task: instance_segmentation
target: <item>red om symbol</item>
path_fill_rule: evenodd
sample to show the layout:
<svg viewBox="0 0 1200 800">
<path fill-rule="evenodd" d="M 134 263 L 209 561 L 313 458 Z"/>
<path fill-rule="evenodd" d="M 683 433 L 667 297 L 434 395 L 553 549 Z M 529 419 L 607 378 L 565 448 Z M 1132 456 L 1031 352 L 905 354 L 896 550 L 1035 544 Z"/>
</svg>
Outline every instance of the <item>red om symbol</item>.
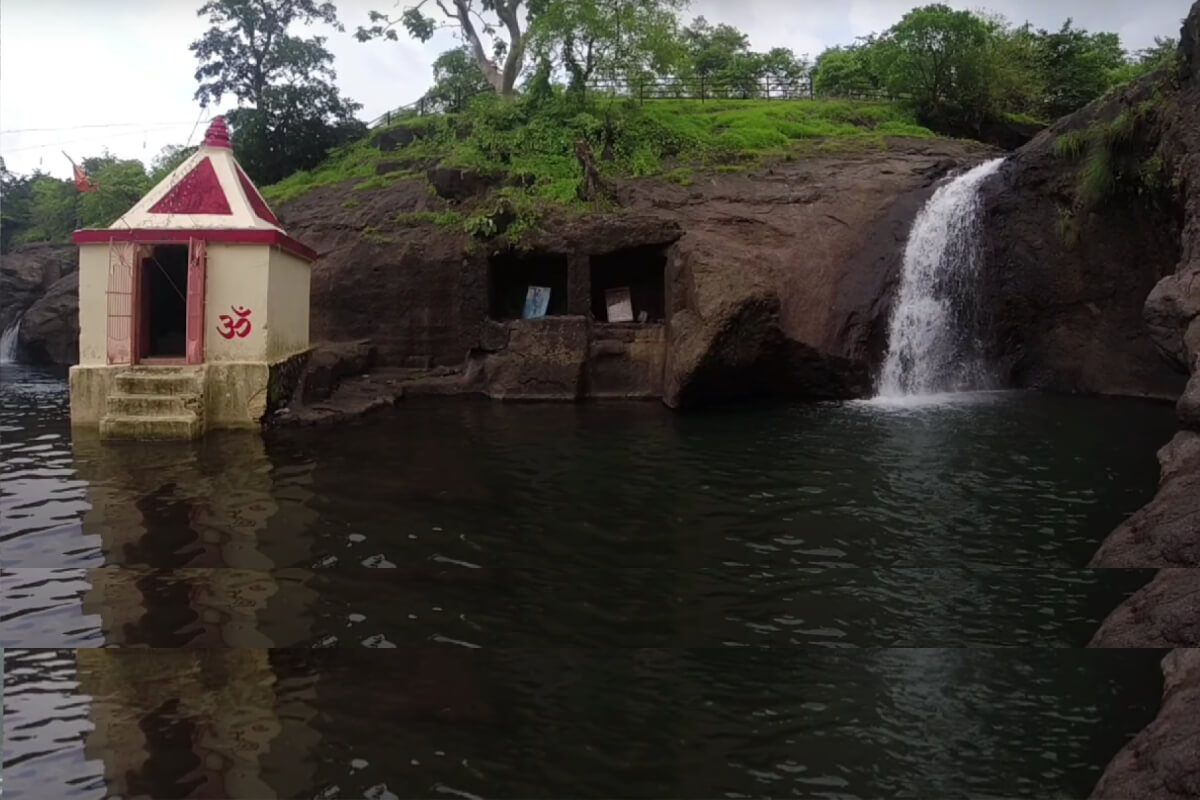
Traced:
<svg viewBox="0 0 1200 800">
<path fill-rule="evenodd" d="M 251 334 L 252 324 L 250 320 L 251 310 L 240 307 L 230 307 L 237 319 L 229 315 L 220 315 L 221 326 L 217 328 L 219 334 L 225 339 L 244 338 Z"/>
</svg>

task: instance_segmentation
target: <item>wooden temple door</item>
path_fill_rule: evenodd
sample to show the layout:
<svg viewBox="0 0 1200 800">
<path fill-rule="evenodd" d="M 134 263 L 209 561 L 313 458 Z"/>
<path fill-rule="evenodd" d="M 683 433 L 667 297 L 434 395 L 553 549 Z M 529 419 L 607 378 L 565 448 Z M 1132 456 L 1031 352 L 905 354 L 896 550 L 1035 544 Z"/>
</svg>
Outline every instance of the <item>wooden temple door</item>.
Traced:
<svg viewBox="0 0 1200 800">
<path fill-rule="evenodd" d="M 107 302 L 106 339 L 107 363 L 111 365 L 127 365 L 136 363 L 136 346 L 139 336 L 140 310 L 138 306 L 140 299 L 137 263 L 145 254 L 145 249 L 132 243 L 110 242 L 106 296 Z"/>
<path fill-rule="evenodd" d="M 206 243 L 203 239 L 191 238 L 189 242 L 187 279 L 186 344 L 186 363 L 191 364 L 203 364 L 205 357 L 204 340 L 206 277 Z"/>
</svg>

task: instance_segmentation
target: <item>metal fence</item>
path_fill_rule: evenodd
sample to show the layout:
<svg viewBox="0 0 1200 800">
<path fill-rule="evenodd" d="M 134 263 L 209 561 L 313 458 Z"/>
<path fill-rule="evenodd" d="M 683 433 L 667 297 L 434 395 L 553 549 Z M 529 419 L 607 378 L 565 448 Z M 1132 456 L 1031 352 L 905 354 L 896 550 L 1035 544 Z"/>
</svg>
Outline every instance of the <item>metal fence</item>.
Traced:
<svg viewBox="0 0 1200 800">
<path fill-rule="evenodd" d="M 662 100 L 692 100 L 702 102 L 724 100 L 756 100 L 779 101 L 816 99 L 809 75 L 790 80 L 767 78 L 741 80 L 697 76 L 685 79 L 667 78 L 647 80 L 589 80 L 584 89 L 585 97 L 633 100 L 640 103 Z M 404 118 L 441 113 L 462 107 L 475 93 L 450 97 L 424 96 L 416 101 L 389 111 L 368 123 L 371 128 L 389 125 Z M 879 91 L 832 95 L 823 95 L 822 99 L 869 101 L 891 101 L 903 98 Z"/>
</svg>

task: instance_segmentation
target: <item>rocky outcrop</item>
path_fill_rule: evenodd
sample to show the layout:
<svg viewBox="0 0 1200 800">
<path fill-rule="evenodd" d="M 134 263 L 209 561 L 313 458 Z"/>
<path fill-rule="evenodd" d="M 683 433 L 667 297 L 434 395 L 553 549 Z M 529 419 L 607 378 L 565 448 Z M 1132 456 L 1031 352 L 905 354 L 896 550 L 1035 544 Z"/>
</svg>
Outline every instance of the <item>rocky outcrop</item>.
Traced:
<svg viewBox="0 0 1200 800">
<path fill-rule="evenodd" d="M 1144 301 L 1144 318 L 1148 337 L 1158 354 L 1156 361 L 1176 370 L 1192 369 L 1192 376 L 1176 405 L 1183 431 L 1160 451 L 1161 479 L 1156 498 L 1122 525 L 1105 541 L 1091 565 L 1101 567 L 1200 567 L 1200 371 L 1200 127 L 1200 54 L 1189 43 L 1200 39 L 1200 2 L 1195 3 L 1182 31 L 1181 59 L 1176 75 L 1159 75 L 1134 91 L 1138 95 L 1156 93 L 1154 146 L 1171 166 L 1172 182 L 1178 189 L 1179 215 L 1159 213 L 1158 226 L 1179 236 L 1175 251 L 1177 258 L 1171 273 L 1160 278 Z M 1099 107 L 1092 114 L 1108 114 L 1112 111 Z M 1140 220 L 1152 228 L 1154 220 Z"/>
<path fill-rule="evenodd" d="M 1182 213 L 1158 219 L 1160 228 L 1179 231 L 1178 260 L 1172 273 L 1161 278 L 1146 299 L 1144 313 L 1148 335 L 1165 363 L 1176 369 L 1191 369 L 1192 376 L 1176 407 L 1184 430 L 1158 453 L 1162 469 L 1159 490 L 1152 501 L 1117 529 L 1104 543 L 1091 564 L 1104 567 L 1128 566 L 1161 568 L 1153 581 L 1115 610 L 1103 624 L 1091 643 L 1095 647 L 1175 647 L 1163 661 L 1164 685 L 1163 704 L 1158 716 L 1111 761 L 1093 792 L 1093 798 L 1173 800 L 1200 796 L 1200 648 L 1200 538 L 1200 426 L 1198 420 L 1197 377 L 1200 373 L 1200 81 L 1200 2 L 1195 2 L 1183 26 L 1178 68 L 1153 80 L 1168 91 L 1157 101 L 1156 149 L 1170 165 Z"/>
<path fill-rule="evenodd" d="M 1168 568 L 1159 570 L 1151 582 L 1133 595 L 1106 619 L 1088 646 L 1102 648 L 1155 648 L 1194 647 L 1200 640 L 1200 576 L 1191 568 Z"/>
<path fill-rule="evenodd" d="M 1180 232 L 1171 220 L 1139 205 L 1111 204 L 1097 210 L 1071 216 L 1079 166 L 1056 154 L 1055 143 L 1065 133 L 1082 130 L 1095 120 L 1109 121 L 1127 107 L 1150 97 L 1154 88 L 1144 83 L 1113 100 L 1096 103 L 1060 120 L 1006 160 L 997 179 L 984 185 L 986 273 L 980 289 L 990 316 L 990 355 L 1012 385 L 1075 392 L 1149 396 L 1175 399 L 1184 385 L 1180 369 L 1157 356 L 1154 329 L 1143 317 L 1143 303 L 1159 281 L 1175 272 L 1180 253 Z"/>
<path fill-rule="evenodd" d="M 639 394 L 643 385 L 661 385 L 661 396 L 671 406 L 691 406 L 750 394 L 812 398 L 854 397 L 870 390 L 872 368 L 882 354 L 889 303 L 883 297 L 894 286 L 908 224 L 939 178 L 955 167 L 968 167 L 992 154 L 985 146 L 940 140 L 894 140 L 885 151 L 801 158 L 752 172 L 701 174 L 690 187 L 660 179 L 626 181 L 613 186 L 618 211 L 554 218 L 521 238 L 524 253 L 562 258 L 569 276 L 564 280 L 567 316 L 592 317 L 588 270 L 595 259 L 628 249 L 661 247 L 665 253 L 666 320 L 661 378 L 616 378 L 612 392 Z M 475 386 L 482 370 L 486 392 L 494 396 L 570 399 L 586 396 L 622 363 L 617 351 L 642 353 L 638 374 L 657 368 L 644 359 L 648 339 L 630 347 L 603 343 L 597 332 L 575 336 L 570 358 L 539 340 L 526 342 L 549 360 L 536 368 L 557 371 L 549 383 L 530 376 L 535 359 L 516 362 L 524 344 L 508 342 L 505 355 L 488 355 L 497 332 L 489 319 L 489 277 L 503 242 L 473 240 L 460 226 L 411 221 L 454 210 L 466 216 L 488 213 L 495 203 L 474 186 L 452 206 L 430 194 L 424 180 L 401 180 L 379 191 L 350 193 L 347 187 L 322 188 L 279 210 L 291 233 L 324 254 L 313 272 L 313 333 L 323 338 L 369 337 L 377 346 L 383 366 L 403 367 L 415 361 L 437 367 L 473 365 L 464 385 Z M 349 196 L 360 206 L 344 210 Z"/>
<path fill-rule="evenodd" d="M 1099 800 L 1191 800 L 1200 796 L 1200 758 L 1197 746 L 1200 738 L 1200 677 L 1200 649 L 1178 649 L 1170 652 L 1163 660 L 1164 687 L 1162 708 L 1157 718 L 1125 747 L 1107 767 L 1092 795 Z"/>
<path fill-rule="evenodd" d="M 468 383 L 477 381 L 482 391 L 497 399 L 530 400 L 580 399 L 584 394 L 585 368 L 588 360 L 590 339 L 588 322 L 584 317 L 568 316 L 516 322 L 510 325 L 507 346 L 497 352 L 487 354 L 469 374 Z"/>
<path fill-rule="evenodd" d="M 377 359 L 377 351 L 369 340 L 321 343 L 297 360 L 298 374 L 286 383 L 291 386 L 290 397 L 285 396 L 276 408 L 270 410 L 266 425 L 273 427 L 288 425 L 315 425 L 341 421 L 392 405 L 402 396 L 402 391 L 393 380 L 369 375 Z"/>
<path fill-rule="evenodd" d="M 70 245 L 38 244 L 22 246 L 0 257 L 0 330 L 6 329 L 28 308 L 64 276 L 77 268 L 77 249 Z"/>
<path fill-rule="evenodd" d="M 1200 567 L 1200 434 L 1184 430 L 1158 452 L 1162 471 L 1158 490 L 1151 502 L 1134 514 L 1106 538 L 1091 562 L 1091 567 Z"/>
<path fill-rule="evenodd" d="M 25 361 L 38 364 L 74 364 L 78 362 L 79 323 L 78 318 L 78 271 L 64 276 L 56 282 L 23 313 L 18 339 L 19 351 Z"/>
</svg>

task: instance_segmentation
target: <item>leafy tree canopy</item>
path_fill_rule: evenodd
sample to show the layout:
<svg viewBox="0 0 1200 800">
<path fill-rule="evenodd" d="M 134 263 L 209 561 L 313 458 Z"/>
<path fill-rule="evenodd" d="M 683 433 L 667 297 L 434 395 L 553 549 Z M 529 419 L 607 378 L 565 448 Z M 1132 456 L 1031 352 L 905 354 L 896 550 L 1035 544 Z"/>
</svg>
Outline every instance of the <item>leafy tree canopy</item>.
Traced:
<svg viewBox="0 0 1200 800">
<path fill-rule="evenodd" d="M 395 16 L 373 10 L 369 12 L 370 25 L 358 27 L 355 37 L 364 42 L 379 38 L 398 41 L 396 26 L 402 27 L 415 39 L 425 42 L 440 28 L 451 28 L 457 31 L 472 54 L 489 84 L 502 96 L 511 96 L 523 67 L 526 39 L 522 16 L 522 0 L 419 0 Z"/>
<path fill-rule="evenodd" d="M 322 22 L 342 30 L 334 4 L 315 0 L 208 0 L 196 14 L 207 17 L 211 28 L 190 46 L 198 61 L 196 98 L 204 104 L 220 102 L 225 95 L 233 95 L 239 105 L 226 115 L 233 130 L 234 149 L 249 176 L 257 182 L 272 183 L 295 171 L 308 169 L 320 163 L 330 150 L 363 132 L 352 116 L 362 106 L 341 96 L 334 82 L 333 58 L 320 35 L 304 38 L 288 32 L 291 27 Z"/>
</svg>

